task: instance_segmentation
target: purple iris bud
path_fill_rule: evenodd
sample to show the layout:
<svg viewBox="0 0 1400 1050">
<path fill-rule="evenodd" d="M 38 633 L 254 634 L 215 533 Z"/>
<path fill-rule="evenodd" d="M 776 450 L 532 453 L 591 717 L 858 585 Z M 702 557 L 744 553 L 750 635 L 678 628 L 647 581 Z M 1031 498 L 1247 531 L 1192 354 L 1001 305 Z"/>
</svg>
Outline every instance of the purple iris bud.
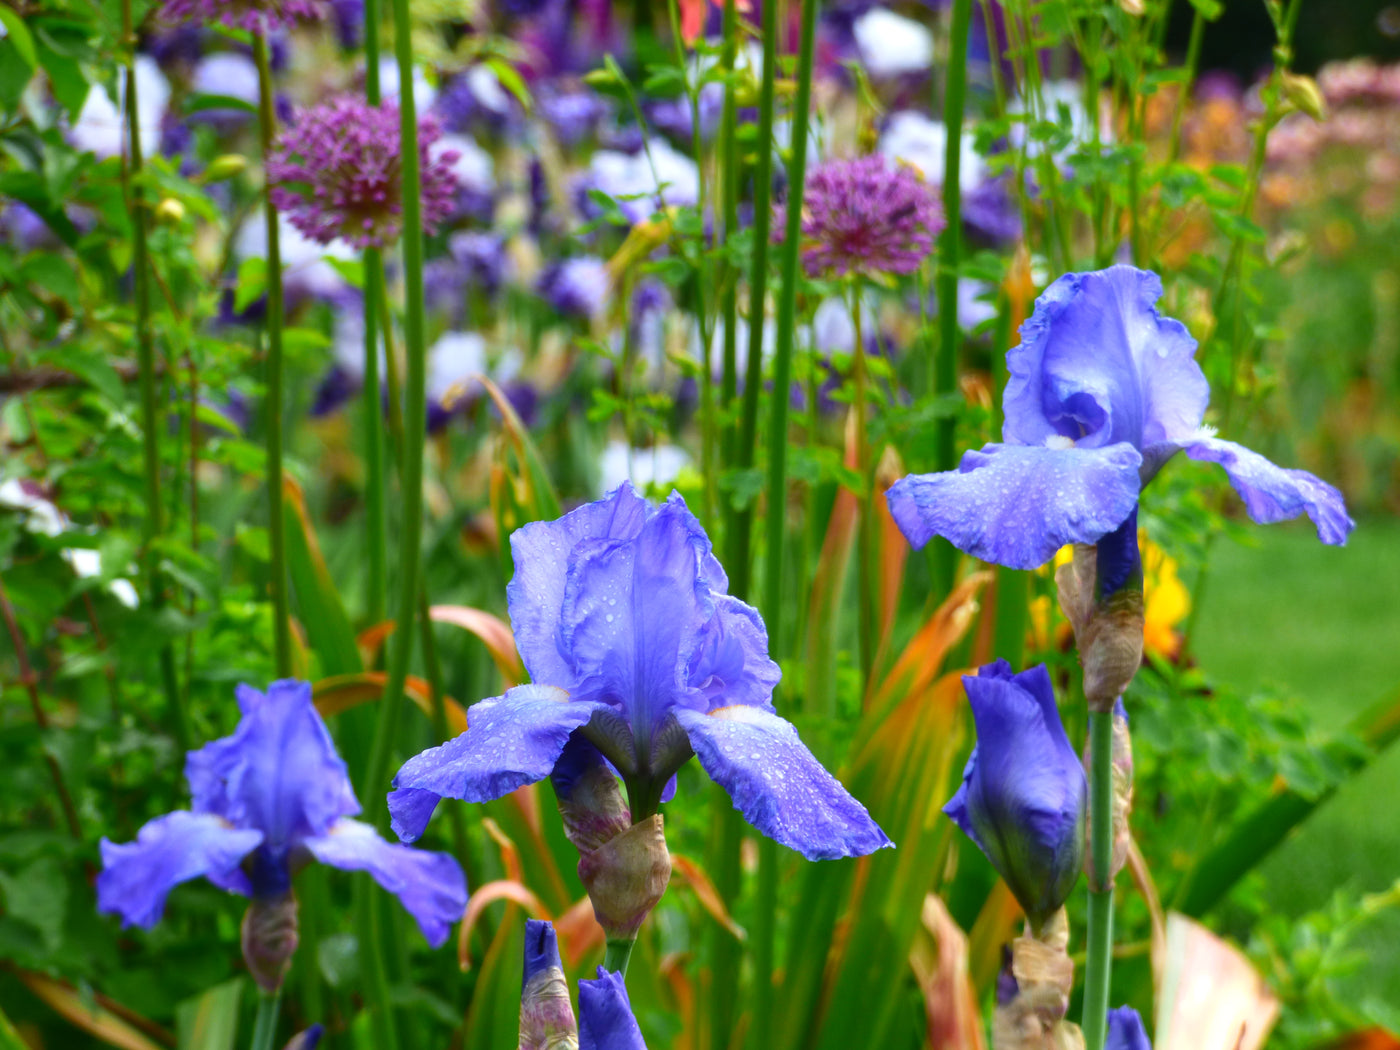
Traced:
<svg viewBox="0 0 1400 1050">
<path fill-rule="evenodd" d="M 632 1010 L 622 974 L 609 972 L 599 965 L 596 980 L 579 980 L 579 1050 L 646 1050 L 646 1045 Z"/>
<path fill-rule="evenodd" d="M 1157 274 L 1122 265 L 1100 271 L 1063 275 L 1039 297 L 1033 316 L 1021 327 L 1022 343 L 1006 354 L 1010 376 L 1004 396 L 1003 440 L 966 453 L 956 471 L 902 478 L 887 493 L 890 509 L 903 534 L 918 548 L 938 534 L 974 557 L 1019 569 L 1038 568 L 1067 543 L 1095 543 L 1122 525 L 1137 505 L 1142 488 L 1176 452 L 1222 465 L 1254 522 L 1271 523 L 1308 514 L 1325 544 L 1342 545 L 1354 526 L 1339 490 L 1304 471 L 1281 468 L 1244 446 L 1218 438 L 1202 422 L 1209 398 L 1207 379 L 1193 356 L 1197 344 L 1180 322 L 1162 316 L 1154 305 L 1163 293 Z"/>
<path fill-rule="evenodd" d="M 549 921 L 527 920 L 524 941 L 524 959 L 519 1034 L 519 1050 L 541 1050 L 575 1044 L 577 1031 L 554 928 Z"/>
<path fill-rule="evenodd" d="M 120 914 L 125 925 L 154 926 L 161 918 L 168 893 L 177 884 L 202 876 L 221 888 L 255 900 L 274 901 L 286 892 L 295 871 L 314 860 L 348 871 L 367 871 L 381 886 L 398 897 L 433 946 L 441 945 L 464 908 L 467 894 L 464 876 L 453 857 L 385 842 L 371 825 L 350 818 L 360 811 L 346 769 L 312 700 L 310 684 L 289 679 L 273 682 L 265 694 L 242 684 L 235 693 L 243 715 L 234 733 L 188 753 L 185 771 L 192 795 L 191 809 L 168 813 L 145 824 L 132 844 L 101 840 L 102 869 L 96 884 L 99 911 Z"/>
<path fill-rule="evenodd" d="M 511 536 L 515 573 L 506 593 L 516 641 L 532 682 L 470 708 L 467 732 L 406 762 L 388 799 L 394 828 L 404 840 L 417 839 L 443 796 L 483 803 L 551 775 L 575 732 L 597 748 L 627 785 L 633 822 L 654 814 L 671 777 L 693 754 L 757 830 L 815 860 L 864 854 L 891 844 L 860 804 L 822 767 L 770 702 L 781 672 L 768 655 L 766 629 L 756 609 L 727 594 L 728 580 L 702 527 L 676 492 L 658 508 L 625 483 L 602 500 L 584 505 L 555 521 L 530 523 Z"/>
<path fill-rule="evenodd" d="M 1042 664 L 1015 675 L 1006 661 L 1000 660 L 963 679 L 977 729 L 977 743 L 964 770 L 963 783 L 943 811 L 972 839 L 1001 874 L 1035 928 L 1041 925 L 1064 905 L 1082 869 L 1086 812 L 1086 782 L 1083 767 L 1063 728 L 1048 671 Z"/>
<path fill-rule="evenodd" d="M 1109 1010 L 1105 1050 L 1152 1050 L 1150 1041 L 1145 1031 L 1142 1020 L 1138 1012 L 1130 1007 L 1126 1006 Z"/>
</svg>

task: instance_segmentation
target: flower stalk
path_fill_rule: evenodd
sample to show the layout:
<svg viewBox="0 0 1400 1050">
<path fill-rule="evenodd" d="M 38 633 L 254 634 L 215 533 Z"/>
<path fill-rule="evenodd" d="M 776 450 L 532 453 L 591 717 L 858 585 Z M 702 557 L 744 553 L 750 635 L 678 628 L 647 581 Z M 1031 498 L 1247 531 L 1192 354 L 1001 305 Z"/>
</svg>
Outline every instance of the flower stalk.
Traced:
<svg viewBox="0 0 1400 1050">
<path fill-rule="evenodd" d="M 280 1007 L 281 991 L 260 992 L 252 1040 L 250 1046 L 250 1050 L 272 1050 L 274 1043 Z"/>
<path fill-rule="evenodd" d="M 1091 766 L 1088 772 L 1090 840 L 1089 873 L 1090 883 L 1082 1025 L 1087 1050 L 1102 1050 L 1106 1034 L 1112 962 L 1114 881 L 1110 872 L 1113 830 L 1112 759 L 1113 716 L 1111 712 L 1091 711 L 1089 715 Z"/>
<path fill-rule="evenodd" d="M 267 316 L 266 395 L 265 401 L 266 479 L 269 513 L 268 521 L 275 667 L 278 678 L 292 674 L 292 664 L 285 537 L 282 451 L 283 447 L 283 349 L 282 330 L 284 311 L 278 212 L 269 186 L 263 195 L 267 237 L 266 280 Z M 265 33 L 258 31 L 252 34 L 254 58 L 258 73 L 260 143 L 265 164 L 272 154 L 276 118 L 270 58 Z"/>
</svg>

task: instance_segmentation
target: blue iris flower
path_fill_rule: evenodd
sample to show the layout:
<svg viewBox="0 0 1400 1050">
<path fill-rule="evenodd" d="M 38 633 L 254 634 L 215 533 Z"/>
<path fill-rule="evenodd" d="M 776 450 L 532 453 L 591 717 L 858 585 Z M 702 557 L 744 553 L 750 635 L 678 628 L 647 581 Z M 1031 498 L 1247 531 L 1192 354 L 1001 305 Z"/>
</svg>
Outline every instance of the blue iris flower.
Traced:
<svg viewBox="0 0 1400 1050">
<path fill-rule="evenodd" d="M 646 1045 L 632 1011 L 624 980 L 621 974 L 607 971 L 599 965 L 596 980 L 579 980 L 579 1050 L 646 1050 Z"/>
<path fill-rule="evenodd" d="M 417 839 L 443 796 L 483 803 L 552 774 L 571 737 L 601 754 L 626 783 L 634 821 L 650 815 L 673 789 L 676 770 L 694 754 L 756 829 L 814 860 L 866 854 L 891 843 L 859 803 L 816 761 L 791 724 L 775 714 L 770 698 L 781 672 L 768 655 L 766 630 L 757 610 L 727 593 L 728 580 L 701 525 L 677 493 L 657 508 L 625 484 L 597 502 L 585 505 L 554 521 L 528 524 L 510 538 L 516 572 L 508 588 L 508 603 L 519 651 L 533 682 L 472 706 L 465 733 L 408 761 L 396 776 L 389 803 L 395 831 L 406 840 Z"/>
<path fill-rule="evenodd" d="M 1105 1050 L 1152 1050 L 1150 1041 L 1145 1031 L 1143 1023 L 1138 1012 L 1130 1007 L 1124 1006 L 1109 1011 Z"/>
<path fill-rule="evenodd" d="M 289 890 L 293 873 L 312 859 L 345 870 L 363 870 L 399 899 L 433 946 L 442 944 L 467 903 L 466 883 L 458 863 L 448 855 L 412 849 L 385 841 L 370 825 L 349 818 L 360 812 L 344 763 L 313 703 L 309 684 L 293 680 L 273 681 L 266 694 L 241 684 L 236 693 L 242 717 L 234 733 L 187 754 L 185 772 L 192 794 L 191 808 L 166 814 L 146 823 L 133 843 L 100 842 L 103 867 L 96 884 L 99 910 L 120 914 L 125 924 L 150 927 L 160 921 L 167 895 L 176 884 L 202 876 L 220 888 L 256 899 L 276 898 Z"/>
<path fill-rule="evenodd" d="M 1124 265 L 1100 271 L 1064 275 L 1043 292 L 1021 332 L 1023 342 L 1006 354 L 1010 376 L 1004 396 L 1003 441 L 965 454 L 956 471 L 902 478 L 887 493 L 890 510 L 905 536 L 918 548 L 936 534 L 980 559 L 1019 569 L 1038 568 L 1067 543 L 1094 543 L 1123 524 L 1135 508 L 1142 488 L 1176 452 L 1223 466 L 1253 521 L 1269 524 L 1307 513 L 1323 543 L 1341 545 L 1354 526 L 1338 490 L 1305 471 L 1281 468 L 1241 445 L 1215 437 L 1202 423 L 1209 396 L 1207 380 L 1193 356 L 1197 344 L 1180 322 L 1160 315 L 1154 305 L 1163 293 L 1158 275 Z"/>
<path fill-rule="evenodd" d="M 1081 761 L 1069 742 L 1058 711 L 1049 674 L 1043 664 L 1016 675 L 1006 661 L 1000 660 L 963 679 L 977 729 L 977 743 L 967 763 L 962 784 L 943 810 L 972 839 L 999 872 L 1033 924 L 1037 927 L 1062 907 L 1077 880 L 1083 861 L 1086 805 L 1086 780 Z"/>
</svg>

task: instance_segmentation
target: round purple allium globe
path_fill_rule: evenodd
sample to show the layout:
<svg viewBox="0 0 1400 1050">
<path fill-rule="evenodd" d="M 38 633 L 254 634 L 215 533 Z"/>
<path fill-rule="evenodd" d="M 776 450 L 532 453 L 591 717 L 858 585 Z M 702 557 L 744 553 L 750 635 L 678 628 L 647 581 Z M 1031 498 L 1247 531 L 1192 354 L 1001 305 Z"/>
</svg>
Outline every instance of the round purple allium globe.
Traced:
<svg viewBox="0 0 1400 1050">
<path fill-rule="evenodd" d="M 160 13 L 160 21 L 172 26 L 190 23 L 220 22 L 227 27 L 252 32 L 264 32 L 291 27 L 300 23 L 320 21 L 327 10 L 321 0 L 164 0 Z"/>
<path fill-rule="evenodd" d="M 402 230 L 402 213 L 399 110 L 388 102 L 375 107 L 347 95 L 303 111 L 276 141 L 266 169 L 273 203 L 288 216 L 290 222 L 306 236 L 324 245 L 340 238 L 358 248 L 385 247 L 397 239 Z M 452 168 L 459 155 L 453 150 L 433 150 L 441 133 L 435 121 L 427 117 L 419 123 L 422 225 L 429 234 L 453 214 L 459 184 Z"/>
<path fill-rule="evenodd" d="M 843 275 L 854 270 L 906 274 L 916 270 L 933 249 L 934 239 L 946 224 L 941 205 L 916 172 L 905 166 L 892 166 L 883 155 L 873 155 L 851 160 L 835 160 L 818 165 L 808 174 L 804 198 L 802 259 L 808 276 Z"/>
</svg>

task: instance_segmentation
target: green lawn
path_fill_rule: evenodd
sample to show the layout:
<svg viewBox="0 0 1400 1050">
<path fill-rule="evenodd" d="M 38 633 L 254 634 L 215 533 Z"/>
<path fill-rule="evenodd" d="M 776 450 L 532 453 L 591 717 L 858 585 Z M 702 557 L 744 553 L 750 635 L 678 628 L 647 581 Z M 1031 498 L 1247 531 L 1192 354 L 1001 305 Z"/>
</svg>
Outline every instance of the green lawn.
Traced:
<svg viewBox="0 0 1400 1050">
<path fill-rule="evenodd" d="M 1252 530 L 1257 546 L 1217 544 L 1194 647 L 1203 666 L 1213 675 L 1243 689 L 1276 683 L 1303 699 L 1320 725 L 1334 728 L 1385 695 L 1400 693 L 1400 520 L 1376 519 L 1362 522 L 1344 550 L 1319 545 L 1310 527 L 1290 525 Z M 1288 915 L 1316 909 L 1342 884 L 1366 891 L 1389 887 L 1400 875 L 1400 751 L 1399 744 L 1328 802 L 1264 864 L 1271 900 Z M 1390 916 L 1372 931 L 1365 946 L 1372 949 L 1367 990 L 1393 992 L 1400 969 L 1400 917 Z"/>
</svg>

